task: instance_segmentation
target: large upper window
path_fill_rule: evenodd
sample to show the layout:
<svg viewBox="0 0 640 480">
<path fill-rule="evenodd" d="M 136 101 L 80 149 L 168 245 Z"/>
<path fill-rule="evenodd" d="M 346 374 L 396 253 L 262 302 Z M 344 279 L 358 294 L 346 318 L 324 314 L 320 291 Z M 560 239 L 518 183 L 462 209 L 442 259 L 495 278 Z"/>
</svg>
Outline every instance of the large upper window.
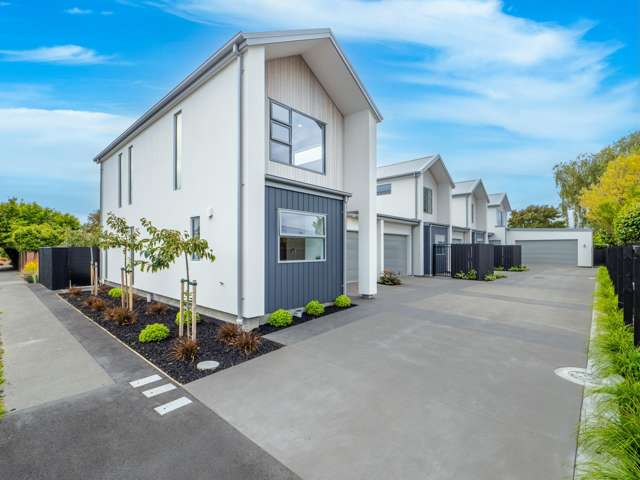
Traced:
<svg viewBox="0 0 640 480">
<path fill-rule="evenodd" d="M 270 126 L 270 157 L 271 161 L 277 162 L 294 166 L 323 174 L 325 170 L 325 125 L 321 122 L 279 103 L 271 101 L 270 106 L 271 117 Z"/>
<path fill-rule="evenodd" d="M 279 210 L 279 262 L 286 262 L 325 261 L 326 221 L 326 216 L 321 214 L 286 210 Z"/>
<path fill-rule="evenodd" d="M 182 112 L 178 112 L 174 114 L 173 131 L 173 147 L 174 145 L 173 160 L 174 186 L 174 190 L 178 190 L 181 188 L 182 180 Z"/>
<path fill-rule="evenodd" d="M 388 184 L 378 184 L 377 187 L 377 195 L 387 195 L 391 194 L 392 188 L 391 183 L 386 183 Z"/>
<path fill-rule="evenodd" d="M 433 212 L 433 192 L 431 188 L 424 187 L 423 194 L 423 208 L 425 213 L 432 214 Z"/>
</svg>

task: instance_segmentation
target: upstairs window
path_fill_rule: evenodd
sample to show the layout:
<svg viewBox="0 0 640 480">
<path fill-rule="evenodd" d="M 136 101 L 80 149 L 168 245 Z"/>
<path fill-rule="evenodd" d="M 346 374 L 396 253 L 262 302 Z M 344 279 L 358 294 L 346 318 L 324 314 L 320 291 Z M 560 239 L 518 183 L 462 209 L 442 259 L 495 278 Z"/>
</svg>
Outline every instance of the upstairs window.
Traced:
<svg viewBox="0 0 640 480">
<path fill-rule="evenodd" d="M 431 188 L 424 187 L 423 192 L 423 209 L 425 213 L 432 214 L 433 212 L 433 192 Z"/>
<path fill-rule="evenodd" d="M 119 153 L 118 156 L 118 208 L 122 207 L 122 177 L 123 173 L 122 166 L 122 153 Z"/>
<path fill-rule="evenodd" d="M 471 222 L 475 222 L 475 206 L 472 202 L 471 205 Z"/>
<path fill-rule="evenodd" d="M 325 124 L 321 122 L 284 105 L 270 101 L 270 160 L 323 174 L 325 170 Z"/>
<path fill-rule="evenodd" d="M 326 216 L 322 214 L 285 210 L 279 210 L 279 262 L 302 262 L 325 261 L 326 224 Z"/>
<path fill-rule="evenodd" d="M 504 225 L 504 212 L 501 210 L 496 210 L 496 226 L 503 227 Z"/>
<path fill-rule="evenodd" d="M 132 154 L 133 146 L 129 146 L 128 149 L 128 174 L 127 172 L 128 180 L 128 204 L 131 205 L 132 203 Z"/>
<path fill-rule="evenodd" d="M 174 149 L 173 156 L 174 190 L 178 190 L 181 189 L 182 181 L 182 112 L 178 112 L 174 114 L 173 123 L 173 143 Z"/>
<path fill-rule="evenodd" d="M 391 194 L 392 188 L 391 183 L 386 183 L 388 184 L 378 184 L 377 187 L 377 195 L 387 195 Z"/>
</svg>

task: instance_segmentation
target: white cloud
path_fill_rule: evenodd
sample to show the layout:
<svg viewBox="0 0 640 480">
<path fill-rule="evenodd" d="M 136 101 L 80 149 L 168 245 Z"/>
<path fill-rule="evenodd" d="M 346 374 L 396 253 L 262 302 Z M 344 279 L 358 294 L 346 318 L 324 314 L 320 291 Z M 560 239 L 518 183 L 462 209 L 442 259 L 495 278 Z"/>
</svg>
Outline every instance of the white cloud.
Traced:
<svg viewBox="0 0 640 480">
<path fill-rule="evenodd" d="M 0 142 L 3 146 L 2 157 L 2 174 L 8 177 L 28 177 L 33 176 L 59 180 L 78 178 L 77 176 L 88 175 L 93 178 L 96 174 L 92 158 L 131 124 L 132 118 L 100 112 L 73 110 L 55 110 L 31 108 L 0 108 Z"/>
<path fill-rule="evenodd" d="M 0 1 L 0 7 L 6 7 L 11 5 L 11 3 L 9 2 L 4 1 Z"/>
<path fill-rule="evenodd" d="M 61 46 L 42 47 L 26 50 L 0 50 L 0 61 L 19 62 L 46 63 L 50 63 L 72 65 L 78 65 L 97 64 L 109 62 L 113 57 L 111 56 L 99 55 L 95 50 L 76 45 L 59 45 Z"/>
<path fill-rule="evenodd" d="M 78 7 L 73 7 L 68 9 L 64 10 L 66 14 L 75 15 L 88 15 L 92 13 L 92 9 L 82 9 Z"/>
<path fill-rule="evenodd" d="M 540 139 L 590 140 L 604 137 L 640 122 L 637 82 L 608 87 L 610 71 L 606 60 L 620 45 L 614 42 L 588 42 L 584 36 L 594 25 L 588 22 L 567 26 L 539 22 L 510 15 L 499 0 L 311 0 L 305 2 L 261 0 L 156 0 L 155 4 L 166 11 L 193 21 L 232 24 L 245 29 L 274 29 L 330 26 L 340 38 L 368 42 L 413 45 L 412 57 L 422 59 L 393 67 L 388 74 L 391 82 L 422 84 L 422 93 L 397 106 L 402 115 L 421 119 L 504 129 L 515 134 Z M 383 110 L 388 119 L 389 108 L 395 109 L 398 101 L 396 97 Z"/>
<path fill-rule="evenodd" d="M 100 12 L 100 15 L 105 16 L 109 16 L 113 15 L 114 12 L 113 11 L 105 10 Z"/>
</svg>

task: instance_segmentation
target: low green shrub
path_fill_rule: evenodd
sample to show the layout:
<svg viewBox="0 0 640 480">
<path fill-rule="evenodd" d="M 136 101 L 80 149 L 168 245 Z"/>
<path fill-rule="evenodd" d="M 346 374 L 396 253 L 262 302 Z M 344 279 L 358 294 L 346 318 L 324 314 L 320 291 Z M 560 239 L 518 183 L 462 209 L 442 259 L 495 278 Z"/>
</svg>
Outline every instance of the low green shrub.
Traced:
<svg viewBox="0 0 640 480">
<path fill-rule="evenodd" d="M 268 324 L 275 327 L 284 327 L 289 326 L 293 322 L 293 318 L 292 314 L 288 311 L 283 309 L 278 309 L 272 313 L 269 317 Z"/>
<path fill-rule="evenodd" d="M 158 342 L 164 340 L 169 337 L 170 331 L 168 327 L 164 324 L 160 323 L 154 323 L 146 326 L 140 331 L 138 339 L 140 343 Z"/>
<path fill-rule="evenodd" d="M 385 285 L 389 285 L 394 286 L 403 284 L 398 274 L 390 270 L 385 270 L 379 278 L 378 283 Z"/>
<path fill-rule="evenodd" d="M 472 269 L 467 272 L 467 273 L 463 272 L 459 272 L 455 274 L 454 273 L 454 278 L 458 279 L 469 280 L 476 280 L 478 279 L 478 275 L 476 269 Z"/>
<path fill-rule="evenodd" d="M 305 307 L 305 313 L 312 316 L 319 316 L 323 314 L 325 309 L 324 305 L 317 300 L 310 300 Z"/>
<path fill-rule="evenodd" d="M 599 394 L 597 407 L 591 416 L 586 419 L 580 431 L 579 442 L 585 453 L 582 457 L 587 458 L 577 465 L 578 479 L 625 479 L 640 478 L 640 349 L 634 346 L 631 327 L 624 324 L 622 312 L 618 307 L 618 300 L 607 271 L 604 267 L 600 267 L 596 275 L 597 279 L 594 306 L 597 313 L 593 357 L 594 370 L 602 377 L 614 377 L 616 381 L 590 390 L 588 394 Z"/>
<path fill-rule="evenodd" d="M 508 270 L 508 271 L 513 272 L 523 272 L 528 271 L 528 266 L 524 265 L 512 265 Z"/>
<path fill-rule="evenodd" d="M 344 294 L 340 294 L 342 295 L 338 295 L 334 301 L 334 305 L 339 308 L 346 308 L 351 306 L 352 302 L 350 297 Z"/>
<path fill-rule="evenodd" d="M 494 271 L 505 271 L 505 268 L 502 266 L 497 266 L 499 267 L 494 267 Z"/>
<path fill-rule="evenodd" d="M 111 288 L 108 292 L 108 296 L 115 299 L 121 298 L 122 294 L 122 292 L 121 288 L 117 287 L 113 287 L 115 288 Z"/>
<path fill-rule="evenodd" d="M 184 310 L 183 313 L 183 325 L 191 325 L 191 310 Z M 175 321 L 176 325 L 179 325 L 180 319 L 180 313 L 179 310 L 176 314 Z M 196 312 L 196 323 L 199 323 L 201 320 L 200 314 Z"/>
</svg>

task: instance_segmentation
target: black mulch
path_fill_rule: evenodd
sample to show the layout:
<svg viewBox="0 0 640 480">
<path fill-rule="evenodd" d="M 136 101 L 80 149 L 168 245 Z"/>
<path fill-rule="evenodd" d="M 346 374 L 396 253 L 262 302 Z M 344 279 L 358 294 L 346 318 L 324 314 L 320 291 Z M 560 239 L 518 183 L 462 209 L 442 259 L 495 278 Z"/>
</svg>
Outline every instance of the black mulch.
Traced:
<svg viewBox="0 0 640 480">
<path fill-rule="evenodd" d="M 172 341 L 177 337 L 178 326 L 174 323 L 178 309 L 170 306 L 165 314 L 150 315 L 146 313 L 147 302 L 143 298 L 135 297 L 134 308 L 137 314 L 137 323 L 129 326 L 120 326 L 115 323 L 104 318 L 104 312 L 97 312 L 89 309 L 83 304 L 90 295 L 87 291 L 76 297 L 65 294 L 59 295 L 87 316 L 132 348 L 180 383 L 187 383 L 281 348 L 280 344 L 263 338 L 258 351 L 250 355 L 246 355 L 234 348 L 216 341 L 215 336 L 218 326 L 225 324 L 223 321 L 202 315 L 201 320 L 197 325 L 197 338 L 199 342 L 198 360 L 194 363 L 172 361 L 168 357 Z M 162 323 L 168 326 L 170 330 L 170 336 L 162 342 L 142 343 L 138 341 L 139 332 L 147 325 L 153 323 Z M 214 360 L 220 362 L 220 366 L 216 370 L 200 371 L 196 368 L 196 362 L 205 360 Z M 106 302 L 107 308 L 120 305 L 120 300 L 114 300 L 104 294 L 98 295 Z"/>
<path fill-rule="evenodd" d="M 346 310 L 354 307 L 358 305 L 352 304 L 351 306 L 343 308 L 339 308 L 333 305 L 329 306 L 325 306 L 325 310 L 323 315 L 317 316 L 318 317 L 307 315 L 304 311 L 301 318 L 294 316 L 292 324 L 285 327 L 275 327 L 268 324 L 264 324 L 253 330 L 253 331 L 258 333 L 262 335 L 266 335 L 273 332 L 282 330 L 316 319 L 329 315 L 338 311 Z"/>
</svg>

